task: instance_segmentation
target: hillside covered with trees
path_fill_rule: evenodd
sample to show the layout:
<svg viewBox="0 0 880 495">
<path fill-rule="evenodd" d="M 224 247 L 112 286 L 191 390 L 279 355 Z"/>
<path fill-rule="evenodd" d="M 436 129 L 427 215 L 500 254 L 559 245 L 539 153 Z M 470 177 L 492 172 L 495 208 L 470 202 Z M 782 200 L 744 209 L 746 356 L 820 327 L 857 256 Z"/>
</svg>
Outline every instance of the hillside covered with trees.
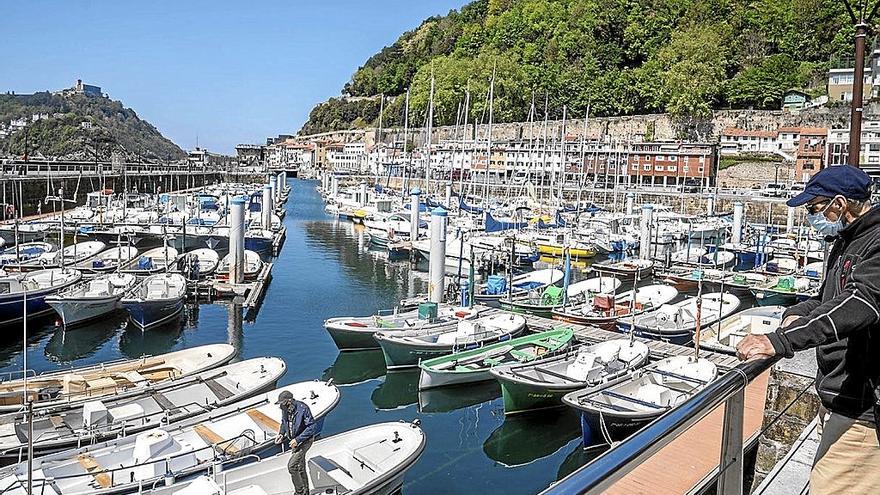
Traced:
<svg viewBox="0 0 880 495">
<path fill-rule="evenodd" d="M 28 121 L 27 130 L 20 130 L 0 141 L 0 156 L 24 156 L 26 147 L 30 156 L 41 154 L 45 156 L 72 159 L 93 159 L 97 148 L 99 159 L 106 160 L 115 152 L 131 160 L 174 160 L 184 158 L 185 154 L 177 145 L 163 136 L 153 125 L 139 118 L 135 111 L 123 106 L 121 102 L 102 96 L 90 96 L 82 94 L 58 95 L 47 92 L 41 92 L 28 95 L 0 94 L 0 122 L 8 123 L 13 120 L 24 119 Z M 32 115 L 47 117 L 32 122 Z"/>
<path fill-rule="evenodd" d="M 467 121 L 485 121 L 489 80 L 496 73 L 494 117 L 497 122 L 526 120 L 534 99 L 537 118 L 543 118 L 546 101 L 549 118 L 560 118 L 566 105 L 570 116 L 584 116 L 589 105 L 591 116 L 609 116 L 666 112 L 682 118 L 702 118 L 719 108 L 777 109 L 786 90 L 796 88 L 822 95 L 829 61 L 852 58 L 852 26 L 840 0 L 477 0 L 442 17 L 431 17 L 367 60 L 342 90 L 343 96 L 315 106 L 302 130 L 303 134 L 376 125 L 378 118 L 380 93 L 386 96 L 383 122 L 392 125 L 402 124 L 405 91 L 411 87 L 411 124 L 423 125 L 432 71 L 435 79 L 435 124 L 454 124 L 468 89 L 472 97 Z"/>
</svg>

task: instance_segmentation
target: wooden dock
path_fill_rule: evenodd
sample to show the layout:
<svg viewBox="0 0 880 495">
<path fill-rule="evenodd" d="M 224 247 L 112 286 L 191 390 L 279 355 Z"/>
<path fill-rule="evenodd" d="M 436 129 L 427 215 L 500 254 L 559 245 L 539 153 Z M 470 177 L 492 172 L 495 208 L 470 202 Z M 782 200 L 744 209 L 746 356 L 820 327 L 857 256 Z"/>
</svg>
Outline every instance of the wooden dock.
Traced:
<svg viewBox="0 0 880 495">
<path fill-rule="evenodd" d="M 719 472 L 724 406 L 721 405 L 692 427 L 619 481 L 605 493 L 613 494 L 680 495 L 700 492 L 714 482 Z M 756 444 L 763 422 L 769 375 L 768 371 L 750 383 L 745 392 L 744 420 L 743 429 L 744 447 L 747 451 Z M 577 341 L 591 343 L 620 338 L 625 334 L 525 314 L 529 330 L 538 332 L 561 326 L 573 327 Z M 648 345 L 653 359 L 659 359 L 676 355 L 691 355 L 695 352 L 693 346 L 684 346 L 636 337 Z M 721 374 L 735 367 L 739 362 L 736 357 L 710 351 L 700 350 L 700 356 L 714 362 Z"/>
</svg>

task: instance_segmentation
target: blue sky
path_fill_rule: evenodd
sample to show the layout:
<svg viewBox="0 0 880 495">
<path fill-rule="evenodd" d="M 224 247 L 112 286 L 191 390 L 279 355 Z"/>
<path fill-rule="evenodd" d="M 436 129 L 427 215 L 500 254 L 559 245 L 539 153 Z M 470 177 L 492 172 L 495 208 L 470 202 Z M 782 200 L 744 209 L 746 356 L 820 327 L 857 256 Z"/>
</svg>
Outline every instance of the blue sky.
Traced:
<svg viewBox="0 0 880 495">
<path fill-rule="evenodd" d="M 160 129 L 162 133 L 187 150 L 198 145 L 230 154 L 238 142 L 263 142 L 266 136 L 297 132 L 315 103 L 339 94 L 344 83 L 367 58 L 428 17 L 461 7 L 467 0 L 351 0 L 295 1 L 167 0 L 131 1 L 109 0 L 3 0 L 0 18 L 3 45 L 0 57 L 0 90 L 24 93 L 70 87 L 77 78 L 98 86 Z"/>
</svg>

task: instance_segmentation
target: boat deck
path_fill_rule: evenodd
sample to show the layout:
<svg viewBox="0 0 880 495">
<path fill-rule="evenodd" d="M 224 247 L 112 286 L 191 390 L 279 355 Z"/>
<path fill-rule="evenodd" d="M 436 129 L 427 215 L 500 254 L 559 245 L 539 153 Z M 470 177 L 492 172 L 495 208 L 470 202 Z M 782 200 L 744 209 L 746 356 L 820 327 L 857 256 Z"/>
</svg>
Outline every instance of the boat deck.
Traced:
<svg viewBox="0 0 880 495">
<path fill-rule="evenodd" d="M 724 410 L 723 404 L 704 418 L 619 481 L 606 494 L 650 494 L 654 495 L 698 493 L 716 480 L 719 469 Z M 769 375 L 769 370 L 749 384 L 745 392 L 744 421 L 743 428 L 744 448 L 749 449 L 756 444 L 761 430 L 764 414 Z M 598 342 L 621 337 L 623 334 L 582 325 L 572 324 L 526 314 L 529 329 L 533 331 L 544 331 L 557 326 L 564 325 L 573 327 L 576 340 L 584 342 Z M 691 354 L 695 351 L 692 346 L 683 346 L 649 339 L 637 338 L 647 344 L 654 358 Z M 714 352 L 701 350 L 699 355 L 714 362 L 722 372 L 732 368 L 739 362 L 736 357 Z"/>
</svg>

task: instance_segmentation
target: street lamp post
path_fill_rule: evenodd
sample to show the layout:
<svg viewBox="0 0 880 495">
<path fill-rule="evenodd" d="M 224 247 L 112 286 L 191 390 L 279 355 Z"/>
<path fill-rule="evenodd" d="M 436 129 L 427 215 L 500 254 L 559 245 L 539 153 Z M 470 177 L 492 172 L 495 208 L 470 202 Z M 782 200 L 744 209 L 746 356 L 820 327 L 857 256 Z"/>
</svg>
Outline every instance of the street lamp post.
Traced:
<svg viewBox="0 0 880 495">
<path fill-rule="evenodd" d="M 852 89 L 848 165 L 859 167 L 860 163 L 861 135 L 861 124 L 863 112 L 863 98 L 865 51 L 867 33 L 869 24 L 877 13 L 880 1 L 876 1 L 868 14 L 870 0 L 858 0 L 854 2 L 850 0 L 843 0 L 844 5 L 855 27 L 855 55 L 854 76 Z"/>
</svg>

